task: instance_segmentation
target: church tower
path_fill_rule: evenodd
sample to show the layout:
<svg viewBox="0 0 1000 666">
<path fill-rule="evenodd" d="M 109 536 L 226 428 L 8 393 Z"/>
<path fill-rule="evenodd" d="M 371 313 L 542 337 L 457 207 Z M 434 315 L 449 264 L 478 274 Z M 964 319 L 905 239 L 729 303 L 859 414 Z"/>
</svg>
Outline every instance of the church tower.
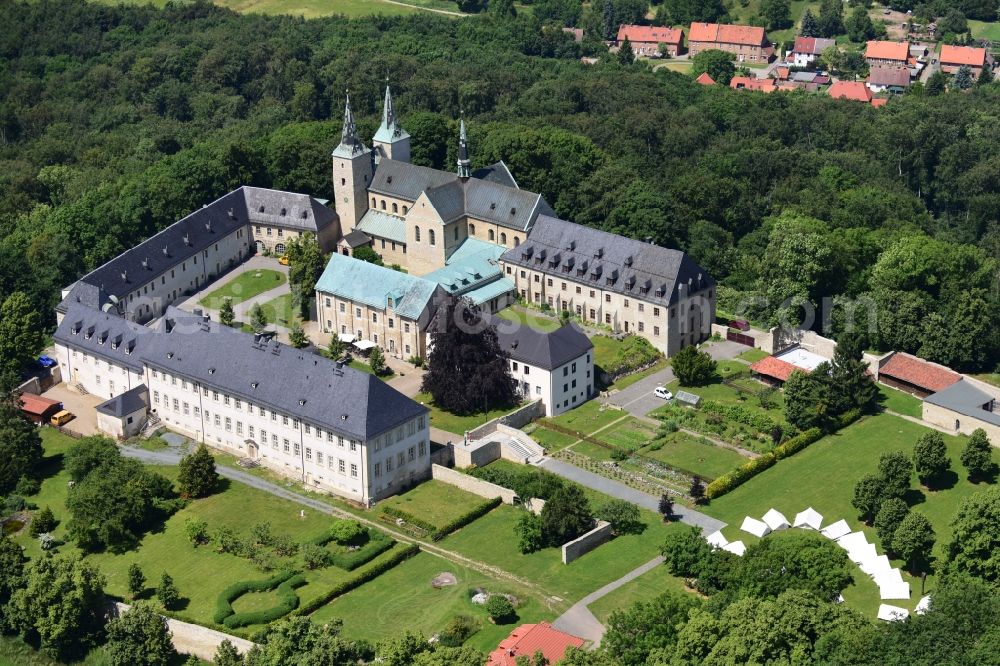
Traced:
<svg viewBox="0 0 1000 666">
<path fill-rule="evenodd" d="M 469 159 L 467 135 L 463 117 L 460 122 L 460 132 L 457 162 L 457 176 L 463 180 L 471 177 L 471 160 Z"/>
<path fill-rule="evenodd" d="M 387 79 L 386 86 L 382 121 L 373 138 L 373 148 L 376 152 L 376 161 L 384 157 L 397 161 L 410 162 L 410 135 L 402 128 L 394 111 L 390 88 Z"/>
<path fill-rule="evenodd" d="M 340 218 L 342 230 L 353 230 L 368 209 L 367 189 L 374 173 L 374 153 L 365 146 L 358 136 L 348 94 L 346 102 L 341 141 L 332 153 L 332 169 L 334 200 L 335 208 Z"/>
</svg>

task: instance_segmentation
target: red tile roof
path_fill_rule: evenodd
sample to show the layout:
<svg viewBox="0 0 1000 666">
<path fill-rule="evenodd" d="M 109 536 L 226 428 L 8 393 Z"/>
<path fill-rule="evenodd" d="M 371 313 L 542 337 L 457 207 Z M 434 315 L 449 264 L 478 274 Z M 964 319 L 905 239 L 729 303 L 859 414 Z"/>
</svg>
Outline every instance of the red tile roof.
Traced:
<svg viewBox="0 0 1000 666">
<path fill-rule="evenodd" d="M 775 68 L 776 78 L 780 80 L 788 79 L 790 74 L 790 67 L 780 66 Z"/>
<path fill-rule="evenodd" d="M 870 102 L 872 98 L 871 92 L 866 86 L 864 82 L 859 82 L 837 81 L 832 84 L 827 93 L 832 97 L 840 99 L 847 99 L 855 101 Z"/>
<path fill-rule="evenodd" d="M 798 53 L 814 55 L 820 55 L 829 47 L 835 45 L 835 40 L 831 39 L 808 37 L 796 37 L 794 43 L 792 53 Z"/>
<path fill-rule="evenodd" d="M 805 371 L 788 362 L 776 358 L 771 355 L 752 364 L 750 367 L 753 372 L 783 381 L 787 381 L 794 371 Z"/>
<path fill-rule="evenodd" d="M 754 90 L 768 93 L 776 91 L 776 86 L 774 81 L 770 79 L 759 79 L 755 77 L 747 77 L 740 76 L 731 78 L 730 87 L 736 89 Z"/>
<path fill-rule="evenodd" d="M 712 23 L 700 23 L 696 22 L 691 24 L 688 35 L 689 42 L 706 42 L 727 43 L 760 46 L 767 43 L 765 31 L 763 27 L 736 25 L 723 25 Z"/>
<path fill-rule="evenodd" d="M 909 55 L 909 46 L 907 42 L 897 42 L 873 40 L 867 42 L 865 57 L 868 59 L 880 59 L 897 60 L 903 62 L 907 62 Z"/>
<path fill-rule="evenodd" d="M 541 650 L 547 661 L 552 664 L 559 662 L 563 657 L 568 647 L 581 647 L 584 643 L 583 639 L 555 630 L 546 621 L 538 624 L 526 624 L 514 629 L 508 637 L 500 642 L 499 646 L 490 655 L 486 666 L 515 666 L 516 656 L 533 656 L 537 650 Z"/>
<path fill-rule="evenodd" d="M 887 104 L 888 100 L 887 98 L 873 98 L 871 101 L 871 106 L 875 108 L 879 108 Z"/>
<path fill-rule="evenodd" d="M 885 375 L 892 378 L 918 387 L 931 392 L 938 392 L 952 385 L 961 379 L 961 375 L 945 367 L 902 352 L 896 352 L 879 370 L 879 377 Z"/>
<path fill-rule="evenodd" d="M 971 67 L 983 67 L 985 63 L 987 53 L 985 48 L 977 48 L 964 46 L 942 45 L 940 56 L 940 61 L 942 65 L 956 65 L 958 66 L 967 65 Z"/>
<path fill-rule="evenodd" d="M 715 85 L 716 82 L 712 78 L 707 72 L 704 72 L 696 78 L 696 82 L 702 85 Z"/>
<path fill-rule="evenodd" d="M 665 27 L 632 25 L 621 25 L 619 29 L 617 39 L 620 44 L 626 37 L 633 43 L 663 43 L 680 45 L 683 38 L 683 30 Z"/>
<path fill-rule="evenodd" d="M 20 396 L 20 400 L 22 407 L 22 411 L 37 416 L 41 416 L 54 407 L 60 405 L 59 402 L 33 394 L 25 393 Z"/>
</svg>

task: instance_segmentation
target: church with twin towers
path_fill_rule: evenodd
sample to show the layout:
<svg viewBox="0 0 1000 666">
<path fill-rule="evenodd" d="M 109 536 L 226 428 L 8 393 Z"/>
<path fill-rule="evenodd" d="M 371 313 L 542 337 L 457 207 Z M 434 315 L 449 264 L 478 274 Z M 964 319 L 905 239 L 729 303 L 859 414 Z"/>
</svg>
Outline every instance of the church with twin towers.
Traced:
<svg viewBox="0 0 1000 666">
<path fill-rule="evenodd" d="M 424 356 L 427 346 L 423 338 L 438 295 L 447 294 L 468 299 L 488 312 L 497 312 L 519 300 L 556 313 L 564 311 L 584 322 L 618 333 L 635 333 L 669 356 L 708 337 L 715 314 L 715 282 L 707 272 L 682 251 L 661 247 L 559 219 L 541 194 L 523 190 L 503 161 L 478 169 L 472 169 L 473 146 L 469 145 L 464 118 L 459 122 L 457 159 L 453 172 L 411 164 L 411 137 L 402 125 L 387 84 L 381 122 L 369 145 L 359 135 L 348 95 L 339 145 L 332 150 L 333 205 L 339 217 L 342 235 L 317 287 L 317 314 L 324 331 L 355 340 L 368 340 L 399 357 Z M 383 267 L 353 259 L 354 253 L 367 246 L 380 257 Z"/>
</svg>

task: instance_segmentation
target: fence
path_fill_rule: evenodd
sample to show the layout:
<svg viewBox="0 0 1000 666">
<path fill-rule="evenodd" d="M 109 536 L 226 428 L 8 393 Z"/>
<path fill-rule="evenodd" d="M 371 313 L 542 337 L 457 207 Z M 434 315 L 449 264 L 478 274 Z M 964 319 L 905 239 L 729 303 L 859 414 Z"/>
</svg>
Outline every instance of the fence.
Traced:
<svg viewBox="0 0 1000 666">
<path fill-rule="evenodd" d="M 743 334 L 731 329 L 727 329 L 726 339 L 747 346 L 752 347 L 756 347 L 756 340 L 751 336 Z"/>
</svg>

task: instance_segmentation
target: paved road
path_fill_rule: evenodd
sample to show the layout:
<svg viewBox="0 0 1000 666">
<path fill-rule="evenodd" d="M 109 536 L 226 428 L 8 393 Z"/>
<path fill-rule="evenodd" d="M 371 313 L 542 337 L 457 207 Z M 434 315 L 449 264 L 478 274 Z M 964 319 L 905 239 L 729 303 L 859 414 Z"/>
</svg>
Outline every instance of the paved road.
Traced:
<svg viewBox="0 0 1000 666">
<path fill-rule="evenodd" d="M 600 623 L 587 607 L 594 602 L 660 565 L 664 562 L 664 557 L 657 557 L 581 599 L 553 622 L 553 627 L 561 631 L 592 641 L 595 648 L 599 645 L 606 628 Z"/>
<path fill-rule="evenodd" d="M 547 458 L 539 465 L 544 469 L 592 489 L 620 499 L 626 500 L 651 511 L 658 512 L 659 498 L 653 496 L 629 487 L 621 483 L 582 469 L 564 461 Z M 675 514 L 681 522 L 699 527 L 709 533 L 720 529 L 727 524 L 690 508 L 675 505 Z"/>
</svg>

